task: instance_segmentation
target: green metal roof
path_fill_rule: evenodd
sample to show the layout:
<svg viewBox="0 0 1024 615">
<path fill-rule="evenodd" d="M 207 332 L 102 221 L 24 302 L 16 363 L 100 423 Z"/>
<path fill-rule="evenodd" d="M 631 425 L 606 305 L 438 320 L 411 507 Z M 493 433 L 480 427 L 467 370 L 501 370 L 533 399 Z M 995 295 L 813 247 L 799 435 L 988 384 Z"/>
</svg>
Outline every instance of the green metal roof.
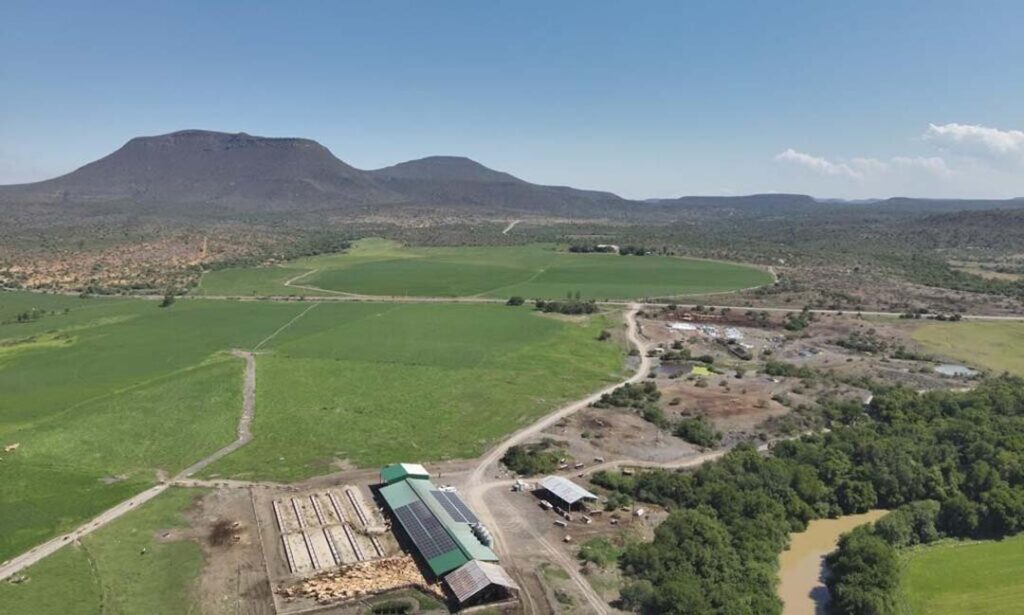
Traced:
<svg viewBox="0 0 1024 615">
<path fill-rule="evenodd" d="M 416 492 L 414 492 L 407 482 L 401 481 L 390 485 L 381 489 L 380 493 L 392 510 L 402 507 L 409 504 L 418 499 Z"/>
<path fill-rule="evenodd" d="M 381 469 L 380 474 L 381 482 L 389 485 L 397 481 L 409 478 L 429 478 L 429 474 L 421 464 L 396 463 L 385 466 Z"/>
<path fill-rule="evenodd" d="M 427 562 L 434 574 L 439 577 L 462 566 L 470 560 L 460 550 L 453 550 L 432 559 Z"/>
<path fill-rule="evenodd" d="M 392 511 L 417 501 L 423 502 L 433 516 L 438 520 L 455 543 L 459 549 L 451 550 L 426 562 L 435 575 L 440 576 L 463 565 L 472 559 L 494 562 L 498 561 L 497 555 L 488 547 L 480 542 L 469 524 L 454 520 L 432 494 L 437 489 L 427 478 L 398 478 L 396 481 L 380 489 L 381 496 Z M 386 468 L 380 471 L 383 479 Z"/>
</svg>

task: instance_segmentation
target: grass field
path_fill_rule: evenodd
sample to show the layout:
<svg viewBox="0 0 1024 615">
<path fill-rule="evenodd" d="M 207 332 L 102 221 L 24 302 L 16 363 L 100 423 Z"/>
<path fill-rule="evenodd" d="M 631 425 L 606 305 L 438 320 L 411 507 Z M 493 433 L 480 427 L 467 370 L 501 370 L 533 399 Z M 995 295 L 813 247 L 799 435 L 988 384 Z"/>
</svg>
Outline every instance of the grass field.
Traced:
<svg viewBox="0 0 1024 615">
<path fill-rule="evenodd" d="M 303 309 L 301 305 L 182 301 L 165 310 L 150 301 L 104 301 L 69 299 L 68 312 L 51 313 L 29 324 L 0 324 L 0 444 L 19 444 L 16 451 L 0 454 L 0 561 L 57 534 L 155 482 L 157 470 L 174 473 L 233 440 L 240 409 L 243 362 L 225 352 L 234 347 L 251 347 Z M 0 307 L 51 299 L 25 294 L 1 293 Z"/>
<path fill-rule="evenodd" d="M 154 538 L 158 531 L 184 526 L 183 512 L 195 498 L 203 495 L 201 490 L 170 489 L 158 497 L 107 526 L 82 539 L 81 544 L 65 548 L 24 571 L 27 581 L 18 584 L 0 583 L 0 612 L 39 615 L 94 615 L 98 613 L 137 613 L 174 615 L 200 611 L 194 601 L 193 586 L 201 570 L 203 558 L 199 545 L 188 541 L 160 542 Z"/>
<path fill-rule="evenodd" d="M 269 353 L 258 358 L 257 408 L 253 443 L 208 469 L 208 474 L 291 480 L 329 471 L 339 459 L 366 467 L 410 458 L 423 461 L 477 456 L 494 439 L 570 400 L 622 376 L 622 348 L 595 340 L 602 328 L 622 325 L 604 315 L 573 323 L 539 315 L 525 308 L 485 305 L 384 304 L 320 304 L 263 347 Z"/>
<path fill-rule="evenodd" d="M 493 305 L 329 304 L 182 300 L 163 310 L 154 301 L 83 299 L 0 292 L 0 313 L 15 314 L 45 302 L 45 314 L 35 322 L 0 324 L 0 445 L 19 444 L 16 451 L 0 454 L 0 562 L 68 529 L 156 482 L 158 470 L 171 475 L 233 440 L 240 410 L 243 361 L 227 353 L 233 348 L 259 349 L 255 441 L 210 470 L 250 477 L 297 478 L 328 470 L 336 458 L 367 465 L 397 458 L 427 460 L 472 455 L 512 428 L 610 380 L 622 370 L 622 348 L 595 340 L 604 316 L 579 323 L 540 316 L 527 309 Z"/>
<path fill-rule="evenodd" d="M 626 257 L 610 254 L 571 254 L 549 245 L 501 247 L 414 248 L 379 239 L 358 241 L 347 254 L 314 257 L 297 260 L 283 267 L 231 269 L 205 274 L 197 293 L 209 295 L 314 295 L 326 292 L 384 296 L 482 296 L 500 298 L 517 295 L 529 298 L 561 298 L 571 291 L 593 299 L 619 299 L 689 295 L 731 291 L 771 283 L 771 275 L 759 269 L 738 264 L 660 256 Z M 284 281 L 301 276 L 292 286 L 285 286 Z"/>
<path fill-rule="evenodd" d="M 930 352 L 992 370 L 999 373 L 1005 371 L 1024 376 L 1024 322 L 961 322 L 954 323 L 927 323 L 914 330 L 914 338 Z"/>
<path fill-rule="evenodd" d="M 1008 615 L 1020 613 L 1024 599 L 1024 535 L 997 542 L 993 541 L 970 543 L 946 542 L 910 551 L 904 556 L 903 588 L 913 613 L 917 615 L 965 615 L 979 613 L 990 615 Z"/>
</svg>

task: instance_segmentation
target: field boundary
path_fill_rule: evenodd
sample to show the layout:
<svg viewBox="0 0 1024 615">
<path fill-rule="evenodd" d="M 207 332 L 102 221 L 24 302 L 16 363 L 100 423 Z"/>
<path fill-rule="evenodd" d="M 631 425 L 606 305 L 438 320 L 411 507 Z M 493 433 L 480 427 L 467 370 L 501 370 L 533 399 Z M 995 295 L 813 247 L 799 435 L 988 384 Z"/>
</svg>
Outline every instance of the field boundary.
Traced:
<svg viewBox="0 0 1024 615">
<path fill-rule="evenodd" d="M 314 303 L 272 333 L 266 337 L 253 348 L 253 352 L 258 351 L 261 347 L 300 319 L 310 311 L 319 305 L 318 303 Z"/>
</svg>

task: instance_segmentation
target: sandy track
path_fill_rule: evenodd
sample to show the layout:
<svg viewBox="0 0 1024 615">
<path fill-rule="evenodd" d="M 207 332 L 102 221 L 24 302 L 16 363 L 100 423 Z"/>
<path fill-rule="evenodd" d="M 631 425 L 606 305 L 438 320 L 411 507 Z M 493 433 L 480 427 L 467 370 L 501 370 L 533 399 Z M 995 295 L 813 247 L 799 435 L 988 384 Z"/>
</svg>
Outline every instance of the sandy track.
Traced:
<svg viewBox="0 0 1024 615">
<path fill-rule="evenodd" d="M 252 352 L 235 350 L 231 353 L 245 360 L 246 364 L 243 382 L 243 406 L 237 429 L 237 440 L 191 465 L 180 472 L 171 480 L 154 486 L 118 504 L 70 532 L 52 539 L 0 565 L 0 581 L 17 573 L 118 518 L 161 494 L 173 484 L 187 484 L 187 480 L 196 473 L 251 441 L 251 424 L 255 407 L 255 360 Z"/>
<path fill-rule="evenodd" d="M 584 398 L 565 405 L 530 425 L 517 431 L 483 455 L 467 478 L 463 492 L 469 504 L 485 522 L 494 535 L 499 552 L 508 555 L 506 539 L 489 506 L 485 496 L 490 490 L 510 484 L 507 480 L 487 480 L 487 475 L 495 470 L 500 459 L 511 446 L 524 442 L 566 417 L 588 406 L 605 394 L 624 384 L 639 382 L 644 379 L 651 368 L 651 359 L 646 356 L 646 342 L 641 339 L 636 318 L 640 305 L 635 303 L 630 305 L 625 317 L 627 328 L 627 338 L 633 346 L 639 350 L 640 363 L 635 373 L 623 381 L 606 387 Z M 607 605 L 579 572 L 576 563 L 534 530 L 524 525 L 525 528 L 547 553 L 566 570 L 595 613 L 608 613 Z"/>
<path fill-rule="evenodd" d="M 521 220 L 513 220 L 502 232 L 503 235 L 508 235 L 515 226 L 521 222 Z"/>
</svg>

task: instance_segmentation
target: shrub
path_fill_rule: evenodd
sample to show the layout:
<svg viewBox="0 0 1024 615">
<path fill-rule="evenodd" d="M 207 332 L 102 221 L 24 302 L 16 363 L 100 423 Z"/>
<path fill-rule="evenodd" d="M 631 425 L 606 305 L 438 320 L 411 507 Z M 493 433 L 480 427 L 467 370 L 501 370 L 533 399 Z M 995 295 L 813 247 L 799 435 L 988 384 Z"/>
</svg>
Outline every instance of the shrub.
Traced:
<svg viewBox="0 0 1024 615">
<path fill-rule="evenodd" d="M 702 447 L 709 448 L 716 446 L 721 440 L 722 434 L 716 431 L 711 423 L 704 417 L 682 419 L 676 423 L 673 430 L 674 435 L 688 442 Z"/>
</svg>

